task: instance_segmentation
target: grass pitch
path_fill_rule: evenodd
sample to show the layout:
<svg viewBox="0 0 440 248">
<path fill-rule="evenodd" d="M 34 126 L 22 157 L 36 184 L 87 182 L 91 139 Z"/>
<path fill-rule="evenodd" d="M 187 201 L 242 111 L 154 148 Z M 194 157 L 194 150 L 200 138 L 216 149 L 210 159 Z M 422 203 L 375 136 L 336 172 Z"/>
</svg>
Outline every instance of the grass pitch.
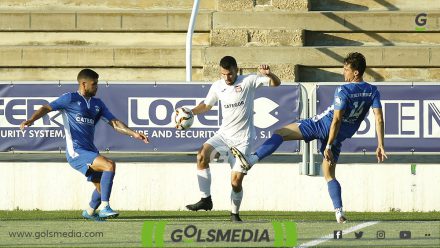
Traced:
<svg viewBox="0 0 440 248">
<path fill-rule="evenodd" d="M 119 218 L 101 222 L 87 221 L 81 218 L 81 211 L 36 211 L 0 211 L 0 247 L 142 247 L 141 237 L 142 227 L 145 221 L 166 221 L 168 226 L 176 225 L 214 226 L 221 228 L 245 228 L 250 229 L 262 223 L 269 225 L 274 221 L 291 221 L 297 223 L 297 247 L 440 247 L 440 212 L 421 213 L 417 212 L 402 212 L 368 213 L 348 212 L 349 223 L 343 224 L 337 224 L 334 219 L 334 212 L 286 212 L 264 211 L 244 211 L 240 214 L 245 223 L 239 224 L 230 224 L 228 211 L 192 212 L 186 211 L 121 211 Z M 197 247 L 235 247 L 244 245 L 232 242 L 194 243 L 173 243 L 165 240 L 164 246 Z M 259 246 L 272 247 L 273 243 L 250 243 L 245 245 L 251 247 Z M 334 231 L 342 231 L 342 239 L 334 239 Z M 167 228 L 164 235 L 168 235 L 171 231 Z"/>
</svg>

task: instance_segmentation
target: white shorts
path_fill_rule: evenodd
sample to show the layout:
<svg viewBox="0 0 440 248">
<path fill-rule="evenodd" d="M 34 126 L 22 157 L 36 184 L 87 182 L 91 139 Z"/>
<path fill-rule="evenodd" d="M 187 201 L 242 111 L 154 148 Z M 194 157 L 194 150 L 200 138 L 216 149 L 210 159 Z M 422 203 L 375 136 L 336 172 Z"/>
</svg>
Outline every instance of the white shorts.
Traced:
<svg viewBox="0 0 440 248">
<path fill-rule="evenodd" d="M 230 149 L 233 145 L 235 147 L 245 155 L 249 156 L 251 153 L 252 146 L 250 142 L 250 139 L 241 141 L 227 139 L 218 133 L 205 142 L 206 143 L 214 147 L 214 149 L 218 152 L 223 156 L 227 156 L 228 163 L 229 163 L 232 170 L 238 172 L 242 173 L 247 174 L 247 171 L 242 168 L 240 160 L 237 159 L 231 154 Z M 214 157 L 215 153 L 210 155 L 210 161 Z"/>
</svg>

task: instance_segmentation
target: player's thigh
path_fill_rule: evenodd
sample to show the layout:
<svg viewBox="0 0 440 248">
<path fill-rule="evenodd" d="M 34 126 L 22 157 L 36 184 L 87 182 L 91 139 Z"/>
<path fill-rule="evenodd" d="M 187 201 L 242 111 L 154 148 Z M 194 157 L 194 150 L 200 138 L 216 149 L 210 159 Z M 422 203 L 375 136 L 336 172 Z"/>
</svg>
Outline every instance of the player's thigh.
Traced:
<svg viewBox="0 0 440 248">
<path fill-rule="evenodd" d="M 280 135 L 282 136 L 284 141 L 295 140 L 302 140 L 303 138 L 303 136 L 299 128 L 299 124 L 297 123 L 291 123 L 275 131 L 275 133 Z"/>
<path fill-rule="evenodd" d="M 204 151 L 204 155 L 209 157 L 210 161 L 215 158 L 216 154 L 219 153 L 223 155 L 228 153 L 229 152 L 229 148 L 228 146 L 222 137 L 218 134 L 216 134 L 206 141 L 203 145 L 201 149 L 205 150 Z"/>
<path fill-rule="evenodd" d="M 211 145 L 207 143 L 204 143 L 199 150 L 197 156 L 197 161 L 200 163 L 209 163 L 214 157 L 216 152 L 214 147 Z"/>
<path fill-rule="evenodd" d="M 65 154 L 67 155 L 67 159 L 71 167 L 78 171 L 87 176 L 89 172 L 90 165 L 92 164 L 95 159 L 95 158 L 100 155 L 96 152 L 85 150 L 83 150 L 79 149 L 75 151 L 76 155 L 75 157 L 71 157 L 69 154 Z"/>
<path fill-rule="evenodd" d="M 102 171 L 115 171 L 116 167 L 115 163 L 111 160 L 103 156 L 99 155 L 99 156 L 95 158 L 95 159 L 90 167 L 91 168 L 95 171 L 101 172 Z"/>
</svg>

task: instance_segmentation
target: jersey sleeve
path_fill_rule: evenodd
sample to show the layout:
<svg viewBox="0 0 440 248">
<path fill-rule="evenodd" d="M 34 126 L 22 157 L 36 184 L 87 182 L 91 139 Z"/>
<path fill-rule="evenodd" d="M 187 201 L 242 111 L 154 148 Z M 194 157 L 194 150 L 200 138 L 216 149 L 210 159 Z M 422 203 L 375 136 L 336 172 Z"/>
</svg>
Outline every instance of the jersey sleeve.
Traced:
<svg viewBox="0 0 440 248">
<path fill-rule="evenodd" d="M 205 104 L 207 105 L 214 106 L 218 101 L 218 96 L 215 90 L 215 87 L 217 87 L 213 84 L 210 89 L 204 101 Z"/>
<path fill-rule="evenodd" d="M 382 106 L 380 100 L 380 93 L 377 89 L 373 97 L 372 108 L 382 108 Z"/>
<path fill-rule="evenodd" d="M 270 78 L 266 76 L 260 75 L 256 75 L 255 83 L 255 87 L 257 88 L 263 86 L 268 87 L 270 82 Z"/>
<path fill-rule="evenodd" d="M 107 123 L 112 120 L 117 118 L 108 110 L 108 109 L 105 104 L 101 101 L 101 119 Z"/>
<path fill-rule="evenodd" d="M 333 105 L 335 110 L 345 110 L 347 106 L 348 100 L 346 95 L 342 87 L 338 87 L 335 92 L 334 96 Z"/>
<path fill-rule="evenodd" d="M 52 109 L 54 111 L 58 110 L 65 109 L 71 101 L 71 93 L 66 93 L 62 95 L 55 100 L 49 103 L 49 105 Z"/>
</svg>

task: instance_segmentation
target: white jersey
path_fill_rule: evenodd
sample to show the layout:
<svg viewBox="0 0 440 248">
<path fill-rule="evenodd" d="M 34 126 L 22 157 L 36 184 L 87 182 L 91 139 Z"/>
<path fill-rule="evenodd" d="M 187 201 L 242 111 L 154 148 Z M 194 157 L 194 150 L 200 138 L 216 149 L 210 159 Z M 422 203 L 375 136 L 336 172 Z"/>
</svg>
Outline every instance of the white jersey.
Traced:
<svg viewBox="0 0 440 248">
<path fill-rule="evenodd" d="M 213 106 L 220 100 L 219 106 L 222 116 L 222 123 L 218 132 L 219 134 L 232 143 L 249 142 L 251 138 L 255 138 L 255 133 L 253 117 L 254 100 L 256 88 L 263 86 L 269 86 L 270 77 L 252 74 L 250 75 L 239 75 L 233 85 L 227 85 L 223 79 L 217 81 L 212 84 L 204 103 L 207 105 Z"/>
</svg>

